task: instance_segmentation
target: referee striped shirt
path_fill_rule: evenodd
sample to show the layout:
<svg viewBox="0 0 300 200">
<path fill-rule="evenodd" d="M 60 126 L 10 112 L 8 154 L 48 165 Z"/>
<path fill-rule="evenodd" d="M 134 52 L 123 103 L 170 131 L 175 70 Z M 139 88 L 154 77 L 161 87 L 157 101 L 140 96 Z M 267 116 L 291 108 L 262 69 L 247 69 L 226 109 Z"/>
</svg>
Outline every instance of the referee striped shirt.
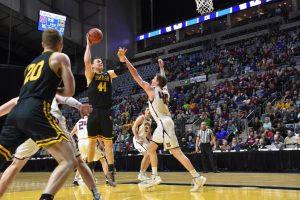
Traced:
<svg viewBox="0 0 300 200">
<path fill-rule="evenodd" d="M 211 136 L 213 133 L 211 129 L 206 129 L 204 130 L 200 129 L 197 134 L 197 138 L 198 137 L 200 138 L 200 142 L 203 143 L 210 143 L 211 139 Z"/>
</svg>

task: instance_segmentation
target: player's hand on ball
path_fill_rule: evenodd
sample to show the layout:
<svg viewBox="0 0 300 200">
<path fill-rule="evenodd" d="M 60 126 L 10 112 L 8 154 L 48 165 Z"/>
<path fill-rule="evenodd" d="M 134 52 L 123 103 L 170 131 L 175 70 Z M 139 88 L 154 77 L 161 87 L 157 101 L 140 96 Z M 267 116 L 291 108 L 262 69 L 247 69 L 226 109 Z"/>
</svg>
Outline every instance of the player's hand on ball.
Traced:
<svg viewBox="0 0 300 200">
<path fill-rule="evenodd" d="M 81 104 L 79 109 L 81 117 L 88 116 L 89 116 L 89 115 L 93 110 L 92 106 L 88 104 Z"/>
<path fill-rule="evenodd" d="M 86 36 L 87 46 L 92 46 L 94 44 L 89 40 L 89 36 L 87 32 Z"/>
<path fill-rule="evenodd" d="M 164 68 L 164 61 L 162 59 L 158 59 L 158 63 L 160 68 Z"/>
</svg>

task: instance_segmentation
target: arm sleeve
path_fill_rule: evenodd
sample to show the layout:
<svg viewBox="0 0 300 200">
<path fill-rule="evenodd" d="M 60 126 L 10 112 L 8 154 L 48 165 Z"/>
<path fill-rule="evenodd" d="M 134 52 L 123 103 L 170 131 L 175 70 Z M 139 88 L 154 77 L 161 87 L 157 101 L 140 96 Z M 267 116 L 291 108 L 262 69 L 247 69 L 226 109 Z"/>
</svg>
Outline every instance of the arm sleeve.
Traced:
<svg viewBox="0 0 300 200">
<path fill-rule="evenodd" d="M 79 101 L 72 97 L 65 97 L 57 95 L 56 97 L 57 101 L 61 104 L 65 104 L 71 107 L 75 108 L 79 110 L 79 109 L 81 105 L 81 103 Z"/>
<path fill-rule="evenodd" d="M 127 69 L 125 61 L 124 63 L 122 63 L 124 62 L 120 63 L 120 67 L 115 70 L 114 71 L 117 76 L 124 74 L 126 71 L 127 73 Z"/>
</svg>

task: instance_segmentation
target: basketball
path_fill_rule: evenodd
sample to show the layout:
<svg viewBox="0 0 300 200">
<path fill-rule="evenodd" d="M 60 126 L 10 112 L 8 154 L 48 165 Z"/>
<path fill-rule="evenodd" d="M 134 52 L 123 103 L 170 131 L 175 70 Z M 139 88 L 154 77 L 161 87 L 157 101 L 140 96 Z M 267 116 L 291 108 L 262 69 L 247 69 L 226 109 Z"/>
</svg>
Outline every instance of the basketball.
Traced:
<svg viewBox="0 0 300 200">
<path fill-rule="evenodd" d="M 91 43 L 97 43 L 101 42 L 103 38 L 103 34 L 101 30 L 97 28 L 93 28 L 89 30 L 88 33 L 88 38 Z"/>
</svg>

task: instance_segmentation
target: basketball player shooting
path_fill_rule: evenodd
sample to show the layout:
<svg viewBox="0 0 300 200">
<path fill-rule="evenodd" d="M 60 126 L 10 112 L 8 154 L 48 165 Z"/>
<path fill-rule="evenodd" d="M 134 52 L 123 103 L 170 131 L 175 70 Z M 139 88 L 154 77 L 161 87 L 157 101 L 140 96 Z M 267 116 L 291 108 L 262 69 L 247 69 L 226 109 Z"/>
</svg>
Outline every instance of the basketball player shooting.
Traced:
<svg viewBox="0 0 300 200">
<path fill-rule="evenodd" d="M 96 143 L 97 139 L 102 140 L 105 146 L 105 151 L 108 164 L 108 168 L 109 172 L 107 178 L 110 178 L 112 182 L 115 182 L 114 169 L 114 159 L 112 137 L 113 126 L 112 117 L 112 86 L 111 81 L 127 71 L 126 67 L 122 66 L 116 70 L 112 70 L 104 71 L 104 67 L 101 59 L 97 58 L 91 59 L 91 46 L 102 39 L 102 32 L 98 29 L 93 28 L 89 32 L 86 39 L 87 43 L 86 50 L 84 55 L 85 71 L 85 75 L 87 80 L 89 104 L 92 104 L 93 110 L 89 117 L 87 125 L 89 140 L 88 156 L 87 160 L 89 168 L 93 169 L 93 163 L 95 152 Z M 90 38 L 99 38 L 96 41 Z M 100 35 L 100 37 L 96 37 L 93 35 Z"/>
<path fill-rule="evenodd" d="M 160 59 L 158 60 L 161 74 L 157 74 L 152 80 L 151 85 L 143 80 L 134 66 L 130 62 L 126 57 L 126 53 L 127 49 L 123 48 L 119 48 L 118 55 L 120 62 L 124 63 L 128 66 L 129 71 L 134 79 L 144 90 L 148 96 L 149 101 L 148 102 L 151 115 L 157 123 L 157 127 L 154 132 L 150 143 L 148 147 L 148 151 L 150 158 L 152 169 L 152 176 L 150 181 L 146 182 L 145 188 L 149 188 L 153 186 L 158 185 L 162 180 L 158 174 L 157 168 L 158 164 L 157 154 L 156 151 L 159 144 L 163 144 L 165 149 L 169 150 L 172 155 L 189 171 L 193 178 L 194 187 L 190 190 L 193 192 L 197 191 L 199 187 L 203 186 L 205 184 L 206 178 L 200 175 L 195 169 L 188 158 L 184 155 L 179 146 L 177 138 L 175 134 L 174 122 L 171 117 L 168 106 L 169 98 L 170 96 L 167 89 L 167 80 L 165 76 L 164 69 L 164 62 Z"/>
</svg>

